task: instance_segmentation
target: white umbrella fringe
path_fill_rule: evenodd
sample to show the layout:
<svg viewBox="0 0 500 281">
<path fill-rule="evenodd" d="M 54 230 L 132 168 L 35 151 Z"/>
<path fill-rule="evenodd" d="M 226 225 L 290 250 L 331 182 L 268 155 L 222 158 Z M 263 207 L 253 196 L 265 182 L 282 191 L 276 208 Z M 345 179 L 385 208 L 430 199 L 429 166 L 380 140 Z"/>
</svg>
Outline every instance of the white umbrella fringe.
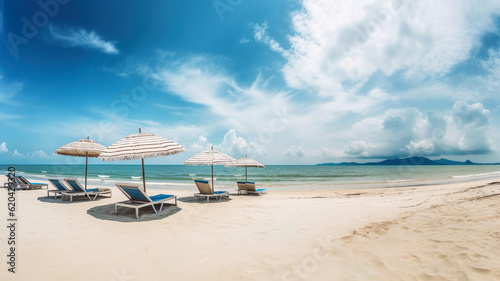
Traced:
<svg viewBox="0 0 500 281">
<path fill-rule="evenodd" d="M 139 133 L 135 134 L 129 135 L 108 147 L 105 151 L 100 154 L 98 158 L 103 161 L 133 160 L 138 159 L 142 159 L 142 165 L 144 192 L 146 190 L 144 167 L 144 158 L 173 155 L 185 151 L 183 147 L 171 140 L 149 133 L 142 133 L 139 128 Z"/>
<path fill-rule="evenodd" d="M 54 151 L 56 154 L 81 157 L 86 157 L 85 174 L 85 191 L 87 188 L 87 175 L 88 161 L 88 157 L 97 157 L 107 148 L 93 140 L 88 139 L 81 139 L 77 141 L 64 145 Z"/>
</svg>

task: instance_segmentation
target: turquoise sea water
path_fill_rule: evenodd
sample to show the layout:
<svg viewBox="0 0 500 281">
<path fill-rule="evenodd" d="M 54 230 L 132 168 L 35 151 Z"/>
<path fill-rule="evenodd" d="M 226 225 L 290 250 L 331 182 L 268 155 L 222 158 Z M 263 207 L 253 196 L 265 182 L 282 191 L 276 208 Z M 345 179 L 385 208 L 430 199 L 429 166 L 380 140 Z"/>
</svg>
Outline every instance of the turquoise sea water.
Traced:
<svg viewBox="0 0 500 281">
<path fill-rule="evenodd" d="M 434 184 L 492 178 L 500 178 L 500 165 L 464 166 L 310 166 L 288 165 L 270 165 L 263 168 L 248 168 L 248 180 L 256 182 L 259 186 L 272 188 L 278 190 L 359 188 L 378 187 L 392 187 Z M 159 165 L 146 165 L 145 169 L 148 188 L 163 187 L 170 187 L 192 189 L 194 185 L 191 179 L 209 179 L 211 175 L 211 166 Z M 142 184 L 142 172 L 141 165 L 89 165 L 88 172 L 89 185 L 114 186 L 114 182 L 125 182 Z M 51 178 L 77 178 L 83 181 L 85 165 L 15 165 L 16 172 L 28 176 L 33 181 Z M 245 180 L 245 168 L 226 168 L 222 166 L 214 166 L 214 176 L 216 180 L 216 188 L 225 189 L 230 189 L 236 186 L 236 181 Z M 6 174 L 9 166 L 0 165 L 0 170 Z"/>
</svg>

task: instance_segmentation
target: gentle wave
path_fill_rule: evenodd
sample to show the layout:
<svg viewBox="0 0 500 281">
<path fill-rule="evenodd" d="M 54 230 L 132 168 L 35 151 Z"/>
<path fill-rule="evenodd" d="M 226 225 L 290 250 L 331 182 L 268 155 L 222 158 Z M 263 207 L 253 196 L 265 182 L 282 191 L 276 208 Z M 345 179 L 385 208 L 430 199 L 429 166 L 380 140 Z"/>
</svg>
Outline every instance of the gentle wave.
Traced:
<svg viewBox="0 0 500 281">
<path fill-rule="evenodd" d="M 500 175 L 500 171 L 495 171 L 497 172 L 483 173 L 467 175 L 452 176 L 452 178 L 458 179 L 465 178 L 483 177 L 489 176 Z"/>
<path fill-rule="evenodd" d="M 132 179 L 142 179 L 142 176 L 131 176 Z"/>
<path fill-rule="evenodd" d="M 98 175 L 99 178 L 108 178 L 111 176 L 107 175 Z"/>
</svg>

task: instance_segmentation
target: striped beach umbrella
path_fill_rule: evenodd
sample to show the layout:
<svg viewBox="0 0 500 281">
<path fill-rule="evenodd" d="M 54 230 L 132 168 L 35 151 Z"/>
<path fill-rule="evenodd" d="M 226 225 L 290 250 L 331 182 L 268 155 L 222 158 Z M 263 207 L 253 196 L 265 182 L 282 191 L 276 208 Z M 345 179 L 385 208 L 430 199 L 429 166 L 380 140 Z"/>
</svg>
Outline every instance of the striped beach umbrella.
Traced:
<svg viewBox="0 0 500 281">
<path fill-rule="evenodd" d="M 204 165 L 206 166 L 211 165 L 212 175 L 212 191 L 214 191 L 213 165 L 223 165 L 231 163 L 236 160 L 236 159 L 224 153 L 214 150 L 212 145 L 211 150 L 204 151 L 193 156 L 188 159 L 183 163 L 186 165 Z"/>
<path fill-rule="evenodd" d="M 129 135 L 108 147 L 100 154 L 98 158 L 103 161 L 109 161 L 128 160 L 141 159 L 142 163 L 142 167 L 144 191 L 146 191 L 144 164 L 144 158 L 173 155 L 185 151 L 184 147 L 173 141 L 150 133 L 142 133 L 139 127 L 139 133 Z"/>
<path fill-rule="evenodd" d="M 231 163 L 225 165 L 225 167 L 245 167 L 245 173 L 246 177 L 245 182 L 247 182 L 247 168 L 250 167 L 255 167 L 264 168 L 264 165 L 261 163 L 253 159 L 249 158 L 246 156 L 243 158 L 241 158 Z"/>
<path fill-rule="evenodd" d="M 98 157 L 106 148 L 106 147 L 93 140 L 90 140 L 88 136 L 87 139 L 81 139 L 77 141 L 64 145 L 54 151 L 57 154 L 71 156 L 84 157 L 86 158 L 85 173 L 85 189 L 87 189 L 87 175 L 88 161 L 88 157 Z"/>
</svg>

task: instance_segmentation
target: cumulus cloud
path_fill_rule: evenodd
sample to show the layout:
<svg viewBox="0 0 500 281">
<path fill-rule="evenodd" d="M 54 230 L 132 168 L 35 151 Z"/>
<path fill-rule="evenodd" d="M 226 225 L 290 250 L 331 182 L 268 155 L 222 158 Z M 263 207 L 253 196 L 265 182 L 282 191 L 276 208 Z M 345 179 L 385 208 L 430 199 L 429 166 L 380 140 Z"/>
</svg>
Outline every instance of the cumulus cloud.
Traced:
<svg viewBox="0 0 500 281">
<path fill-rule="evenodd" d="M 240 136 L 237 136 L 235 129 L 230 129 L 224 136 L 221 144 L 216 146 L 216 148 L 223 152 L 227 153 L 235 157 L 242 157 L 246 155 L 255 154 L 261 154 L 261 152 L 254 143 L 248 141 L 244 138 Z"/>
<path fill-rule="evenodd" d="M 306 157 L 311 156 L 311 153 L 305 149 L 303 144 L 302 143 L 299 145 L 293 145 L 289 147 L 286 151 L 286 156 L 289 157 Z"/>
<path fill-rule="evenodd" d="M 19 153 L 17 149 L 16 148 L 12 155 L 13 157 L 18 158 L 25 158 L 29 155 L 27 153 L 26 155 L 24 154 Z"/>
<path fill-rule="evenodd" d="M 370 158 L 377 158 L 411 156 L 461 155 L 472 154 L 489 154 L 495 149 L 490 138 L 489 112 L 481 103 L 469 104 L 459 100 L 453 106 L 448 114 L 444 114 L 436 112 L 431 112 L 425 115 L 413 108 L 387 110 L 384 115 L 365 119 L 353 125 L 352 130 L 357 139 L 351 141 L 344 149 L 344 153 L 350 156 Z"/>
<path fill-rule="evenodd" d="M 45 158 L 50 157 L 42 150 L 37 150 L 33 152 L 31 156 L 33 158 Z"/>
<path fill-rule="evenodd" d="M 8 152 L 7 145 L 6 147 L 6 142 L 2 142 L 0 145 L 0 153 Z"/>
<path fill-rule="evenodd" d="M 95 49 L 99 50 L 104 53 L 109 54 L 118 54 L 119 51 L 116 46 L 115 42 L 106 41 L 99 36 L 96 32 L 92 31 L 88 31 L 81 28 L 59 28 L 51 24 L 48 28 L 49 35 L 48 40 L 52 42 L 60 45 L 66 47 L 81 47 Z"/>
<path fill-rule="evenodd" d="M 494 20 L 500 9 L 500 1 L 486 1 L 479 6 L 469 1 L 456 1 L 452 2 L 427 0 L 419 1 L 379 1 L 375 0 L 353 1 L 303 0 L 301 9 L 292 14 L 292 28 L 294 32 L 289 36 L 290 50 L 284 50 L 269 36 L 267 23 L 253 27 L 256 40 L 263 42 L 279 53 L 284 54 L 287 62 L 283 69 L 283 74 L 289 86 L 300 89 L 316 89 L 321 96 L 332 96 L 342 92 L 356 90 L 377 72 L 388 77 L 396 73 L 402 73 L 405 78 L 414 80 L 446 75 L 453 67 L 469 58 L 473 50 L 481 44 L 481 35 L 494 29 Z"/>
</svg>

